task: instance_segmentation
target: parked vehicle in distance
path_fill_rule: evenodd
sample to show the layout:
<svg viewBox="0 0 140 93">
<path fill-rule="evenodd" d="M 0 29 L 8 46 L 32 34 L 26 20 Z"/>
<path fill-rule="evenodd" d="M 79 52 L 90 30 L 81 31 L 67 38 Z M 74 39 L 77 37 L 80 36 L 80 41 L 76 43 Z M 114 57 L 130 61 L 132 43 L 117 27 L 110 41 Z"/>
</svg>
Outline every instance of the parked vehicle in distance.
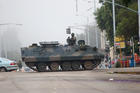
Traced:
<svg viewBox="0 0 140 93">
<path fill-rule="evenodd" d="M 15 61 L 4 58 L 0 58 L 0 72 L 4 72 L 16 70 L 18 69 L 17 63 Z"/>
</svg>

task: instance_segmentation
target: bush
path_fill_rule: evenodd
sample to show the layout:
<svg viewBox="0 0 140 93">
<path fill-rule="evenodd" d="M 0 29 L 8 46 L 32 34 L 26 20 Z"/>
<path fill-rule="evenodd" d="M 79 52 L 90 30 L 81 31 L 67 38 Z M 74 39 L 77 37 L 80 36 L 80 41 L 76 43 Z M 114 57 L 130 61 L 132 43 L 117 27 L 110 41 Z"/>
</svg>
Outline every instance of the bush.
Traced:
<svg viewBox="0 0 140 93">
<path fill-rule="evenodd" d="M 121 67 L 121 63 L 120 62 L 116 62 L 115 66 L 116 68 L 120 68 Z"/>
</svg>

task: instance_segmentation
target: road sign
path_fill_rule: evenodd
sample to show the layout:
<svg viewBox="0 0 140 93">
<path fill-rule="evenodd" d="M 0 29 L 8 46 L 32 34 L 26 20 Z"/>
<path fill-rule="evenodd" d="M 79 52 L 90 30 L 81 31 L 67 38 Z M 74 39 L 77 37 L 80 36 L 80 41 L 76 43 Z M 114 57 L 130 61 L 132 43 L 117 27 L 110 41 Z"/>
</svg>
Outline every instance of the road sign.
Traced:
<svg viewBox="0 0 140 93">
<path fill-rule="evenodd" d="M 120 42 L 125 40 L 124 37 L 115 37 L 115 42 Z"/>
<path fill-rule="evenodd" d="M 115 46 L 118 48 L 125 48 L 125 42 L 119 42 L 115 43 Z"/>
<path fill-rule="evenodd" d="M 66 31 L 67 34 L 71 34 L 71 29 L 69 28 L 67 28 Z"/>
<path fill-rule="evenodd" d="M 120 42 L 120 48 L 125 48 L 125 42 Z"/>
<path fill-rule="evenodd" d="M 117 46 L 120 46 L 120 43 L 118 42 L 114 44 Z"/>
</svg>

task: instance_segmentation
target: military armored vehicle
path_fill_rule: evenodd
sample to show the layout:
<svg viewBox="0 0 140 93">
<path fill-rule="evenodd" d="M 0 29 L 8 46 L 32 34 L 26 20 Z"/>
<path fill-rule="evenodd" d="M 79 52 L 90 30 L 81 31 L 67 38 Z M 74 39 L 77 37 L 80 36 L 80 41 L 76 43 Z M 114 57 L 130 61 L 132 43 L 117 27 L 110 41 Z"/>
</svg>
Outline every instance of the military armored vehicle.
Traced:
<svg viewBox="0 0 140 93">
<path fill-rule="evenodd" d="M 60 45 L 57 41 L 49 42 L 40 42 L 40 45 L 34 44 L 30 45 L 32 46 L 26 47 L 21 49 L 22 59 L 28 67 L 39 72 L 52 71 L 60 71 L 85 70 L 91 70 L 98 66 L 101 62 L 101 61 L 104 57 L 103 53 L 101 52 L 96 48 L 91 47 L 87 45 L 85 45 L 85 41 L 83 40 L 79 40 L 77 45 L 76 43 L 76 40 L 72 37 L 71 39 L 69 36 L 67 40 L 68 44 L 66 45 Z"/>
</svg>

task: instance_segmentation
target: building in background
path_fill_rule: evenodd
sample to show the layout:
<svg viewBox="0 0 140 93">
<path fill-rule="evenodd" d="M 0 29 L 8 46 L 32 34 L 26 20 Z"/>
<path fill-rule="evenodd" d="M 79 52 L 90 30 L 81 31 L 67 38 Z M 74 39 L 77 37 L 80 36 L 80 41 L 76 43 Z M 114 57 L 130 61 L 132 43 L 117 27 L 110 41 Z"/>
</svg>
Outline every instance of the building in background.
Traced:
<svg viewBox="0 0 140 93">
<path fill-rule="evenodd" d="M 106 32 L 105 31 L 101 31 L 101 49 L 104 49 L 109 50 L 110 47 L 109 42 L 107 39 L 106 34 Z"/>
<path fill-rule="evenodd" d="M 78 40 L 83 39 L 81 40 L 85 40 L 86 44 L 92 46 L 92 47 L 96 47 L 96 43 L 99 44 L 98 45 L 98 48 L 101 48 L 101 32 L 97 26 L 91 25 L 89 25 L 85 27 L 85 33 L 78 34 L 76 35 L 77 39 Z M 96 42 L 96 39 L 97 39 L 97 41 L 99 42 Z M 97 36 L 98 37 L 96 38 L 96 34 Z M 96 30 L 97 31 L 97 35 L 96 32 Z"/>
<path fill-rule="evenodd" d="M 3 57 L 13 60 L 18 60 L 16 61 L 20 60 L 21 56 L 20 55 L 20 45 L 21 45 L 19 40 L 18 33 L 19 30 L 17 25 L 15 24 L 6 24 L 0 27 L 0 33 L 1 31 L 0 36 L 0 56 Z"/>
</svg>

